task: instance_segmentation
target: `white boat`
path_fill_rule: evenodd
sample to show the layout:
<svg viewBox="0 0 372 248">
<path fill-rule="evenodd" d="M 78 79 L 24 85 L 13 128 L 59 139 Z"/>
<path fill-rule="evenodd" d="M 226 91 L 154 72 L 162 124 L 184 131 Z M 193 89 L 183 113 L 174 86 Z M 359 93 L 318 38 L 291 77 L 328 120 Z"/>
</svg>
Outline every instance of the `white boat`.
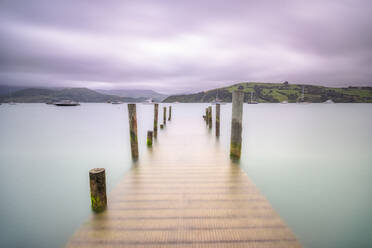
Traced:
<svg viewBox="0 0 372 248">
<path fill-rule="evenodd" d="M 215 98 L 216 99 L 212 101 L 211 104 L 214 105 L 218 104 L 223 105 L 227 103 L 221 101 L 218 97 L 218 90 Z"/>
<path fill-rule="evenodd" d="M 7 103 L 10 105 L 16 105 L 15 101 L 14 103 L 13 100 L 12 95 L 10 90 L 9 88 L 10 102 Z"/>
<path fill-rule="evenodd" d="M 155 103 L 153 102 L 152 98 L 150 98 L 141 103 L 147 105 L 151 105 Z"/>
<path fill-rule="evenodd" d="M 326 104 L 333 104 L 334 102 L 334 101 L 330 99 L 324 102 Z"/>
<path fill-rule="evenodd" d="M 300 101 L 296 103 L 303 104 L 310 104 L 310 102 L 305 102 L 304 99 L 304 86 L 302 86 L 302 92 Z"/>
<path fill-rule="evenodd" d="M 111 104 L 123 104 L 123 102 L 119 101 L 112 101 Z"/>
<path fill-rule="evenodd" d="M 258 102 L 257 101 L 253 101 L 253 90 L 251 93 L 251 97 L 249 102 L 247 103 L 250 104 L 258 104 Z"/>
<path fill-rule="evenodd" d="M 288 101 L 282 101 L 281 104 L 288 104 Z"/>
<path fill-rule="evenodd" d="M 62 100 L 58 102 L 55 102 L 54 105 L 56 106 L 77 106 L 81 105 L 77 102 L 70 100 Z"/>
</svg>

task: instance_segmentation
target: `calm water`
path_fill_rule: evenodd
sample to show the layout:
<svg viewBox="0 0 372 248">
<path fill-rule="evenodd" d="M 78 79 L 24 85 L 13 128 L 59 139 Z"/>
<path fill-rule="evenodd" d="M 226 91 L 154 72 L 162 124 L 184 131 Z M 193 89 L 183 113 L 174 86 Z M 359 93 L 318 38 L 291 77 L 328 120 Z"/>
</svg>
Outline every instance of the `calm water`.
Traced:
<svg viewBox="0 0 372 248">
<path fill-rule="evenodd" d="M 292 229 L 304 247 L 371 247 L 372 219 L 372 130 L 372 104 L 311 104 L 307 105 L 289 104 L 244 105 L 242 159 L 240 164 L 270 202 Z M 42 104 L 26 104 L 8 105 L 2 104 L 0 108 L 0 193 L 2 201 L 0 205 L 0 247 L 61 247 L 90 213 L 88 170 L 94 167 L 106 167 L 109 191 L 131 167 L 127 113 L 127 105 L 87 104 L 72 108 L 63 108 Z M 194 136 L 186 142 L 205 142 L 206 138 L 221 149 L 228 151 L 231 114 L 231 104 L 221 105 L 221 136 L 219 140 L 214 138 L 214 130 L 208 132 L 201 117 L 207 104 L 173 104 L 173 120 L 168 131 L 176 129 L 185 134 L 190 133 Z M 146 131 L 152 128 L 153 106 L 137 104 L 140 156 L 147 159 L 151 158 L 145 145 Z M 168 132 L 165 128 L 159 138 L 159 145 Z M 174 152 L 178 152 L 175 144 Z M 159 116 L 162 120 L 162 110 Z"/>
</svg>

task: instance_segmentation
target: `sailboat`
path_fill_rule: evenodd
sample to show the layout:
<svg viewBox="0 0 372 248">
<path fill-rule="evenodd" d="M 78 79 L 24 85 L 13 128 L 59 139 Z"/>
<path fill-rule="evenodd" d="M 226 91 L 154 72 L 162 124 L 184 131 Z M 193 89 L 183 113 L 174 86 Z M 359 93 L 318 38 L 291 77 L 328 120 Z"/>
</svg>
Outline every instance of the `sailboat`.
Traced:
<svg viewBox="0 0 372 248">
<path fill-rule="evenodd" d="M 258 102 L 257 101 L 253 101 L 253 90 L 251 93 L 250 102 L 249 100 L 248 104 L 258 104 Z"/>
<path fill-rule="evenodd" d="M 308 104 L 311 102 L 305 102 L 304 99 L 304 86 L 302 86 L 302 92 L 301 97 L 299 102 L 296 103 L 304 104 Z"/>
<path fill-rule="evenodd" d="M 7 104 L 11 105 L 15 105 L 16 104 L 13 100 L 10 88 L 9 90 L 10 100 L 11 101 Z"/>
<path fill-rule="evenodd" d="M 218 104 L 223 105 L 227 103 L 221 101 L 218 97 L 218 90 L 216 94 L 215 100 L 214 100 L 210 103 L 213 105 Z"/>
</svg>

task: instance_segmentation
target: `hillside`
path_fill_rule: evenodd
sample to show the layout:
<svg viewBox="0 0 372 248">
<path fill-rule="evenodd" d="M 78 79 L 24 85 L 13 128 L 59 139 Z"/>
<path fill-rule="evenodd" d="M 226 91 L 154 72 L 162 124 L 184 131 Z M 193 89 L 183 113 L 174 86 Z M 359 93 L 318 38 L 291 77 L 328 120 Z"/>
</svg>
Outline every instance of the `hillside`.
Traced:
<svg viewBox="0 0 372 248">
<path fill-rule="evenodd" d="M 324 102 L 330 99 L 339 103 L 347 103 L 351 102 L 358 103 L 372 103 L 372 87 L 358 87 L 338 88 L 334 88 L 319 86 L 282 83 L 259 83 L 251 82 L 249 83 L 241 83 L 226 87 L 193 94 L 168 96 L 163 102 L 211 102 L 216 99 L 217 93 L 219 99 L 224 102 L 231 102 L 232 98 L 232 91 L 237 89 L 240 87 L 245 93 L 244 101 L 246 102 L 250 101 L 251 96 L 251 92 L 253 92 L 253 100 L 262 103 L 275 103 L 285 101 L 292 102 L 296 102 L 300 100 L 302 92 L 302 88 L 304 88 L 304 101 L 316 103 Z"/>
<path fill-rule="evenodd" d="M 12 101 L 17 102 L 32 103 L 52 101 L 67 100 L 71 100 L 81 102 L 103 102 L 112 101 L 135 102 L 139 102 L 144 100 L 144 98 L 137 98 L 122 97 L 102 94 L 92 90 L 85 88 L 76 88 L 54 89 L 29 88 L 14 92 L 11 96 L 7 95 L 0 97 L 0 102 L 7 102 Z"/>
<path fill-rule="evenodd" d="M 139 98 L 144 98 L 149 99 L 147 98 L 152 98 L 154 101 L 159 102 L 163 101 L 167 96 L 167 95 L 156 92 L 152 90 L 148 90 L 130 89 L 115 89 L 111 90 L 96 90 L 96 91 L 104 94 L 113 95 L 124 97 Z"/>
</svg>

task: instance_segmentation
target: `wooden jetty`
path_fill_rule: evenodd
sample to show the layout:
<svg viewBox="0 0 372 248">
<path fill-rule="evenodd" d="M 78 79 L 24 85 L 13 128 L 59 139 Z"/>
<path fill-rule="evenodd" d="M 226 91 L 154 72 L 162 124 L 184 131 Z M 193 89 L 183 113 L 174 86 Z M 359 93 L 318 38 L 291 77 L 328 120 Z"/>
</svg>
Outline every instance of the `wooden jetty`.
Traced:
<svg viewBox="0 0 372 248">
<path fill-rule="evenodd" d="M 193 129 L 180 131 L 172 127 L 178 123 L 176 118 L 169 127 L 158 133 L 158 141 L 147 155 L 143 155 L 132 169 L 125 175 L 120 183 L 108 196 L 107 210 L 99 214 L 93 214 L 81 227 L 68 242 L 67 247 L 214 247 L 231 247 L 280 248 L 301 247 L 295 236 L 239 166 L 230 160 L 228 151 L 219 145 L 213 135 L 207 132 L 205 125 L 200 124 L 205 130 L 204 136 Z"/>
</svg>

